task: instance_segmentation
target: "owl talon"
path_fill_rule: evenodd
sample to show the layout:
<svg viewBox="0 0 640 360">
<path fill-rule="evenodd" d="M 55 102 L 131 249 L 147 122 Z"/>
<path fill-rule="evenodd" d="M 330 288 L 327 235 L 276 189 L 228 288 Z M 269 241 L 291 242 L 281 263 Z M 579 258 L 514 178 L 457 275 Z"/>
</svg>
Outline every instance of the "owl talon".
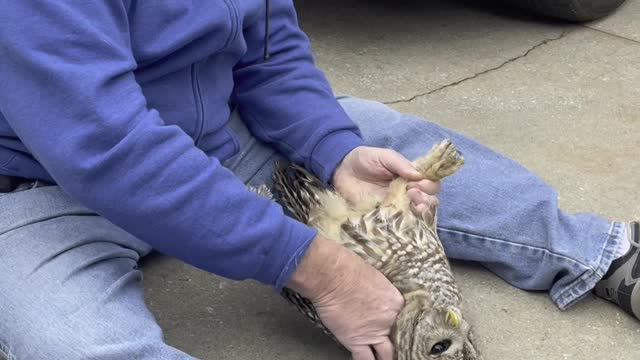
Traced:
<svg viewBox="0 0 640 360">
<path fill-rule="evenodd" d="M 464 157 L 461 152 L 457 150 L 454 144 L 449 140 L 443 140 L 443 141 L 435 145 L 427 155 L 421 158 L 416 161 L 416 168 L 426 179 L 434 181 L 439 181 L 443 178 L 452 174 L 460 168 L 464 163 Z"/>
</svg>

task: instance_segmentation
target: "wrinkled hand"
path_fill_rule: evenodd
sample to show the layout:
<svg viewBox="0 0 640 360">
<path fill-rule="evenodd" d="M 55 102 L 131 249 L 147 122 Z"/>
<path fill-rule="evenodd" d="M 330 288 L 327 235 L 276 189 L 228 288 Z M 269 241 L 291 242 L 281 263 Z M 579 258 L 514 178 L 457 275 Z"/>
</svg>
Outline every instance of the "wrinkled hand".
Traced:
<svg viewBox="0 0 640 360">
<path fill-rule="evenodd" d="M 351 151 L 343 160 L 334 173 L 332 181 L 334 187 L 348 202 L 356 202 L 364 198 L 374 197 L 383 199 L 387 192 L 390 182 L 397 177 L 401 177 L 408 181 L 407 187 L 410 200 L 418 212 L 423 212 L 432 204 L 438 200 L 433 196 L 440 190 L 440 183 L 423 179 L 421 175 L 413 166 L 411 162 L 398 152 L 389 149 L 361 146 Z"/>
<path fill-rule="evenodd" d="M 331 240 L 318 236 L 311 244 L 305 256 L 287 286 L 311 300 L 324 324 L 352 354 L 354 360 L 394 360 L 394 349 L 389 337 L 391 328 L 404 304 L 403 298 L 397 289 L 379 272 L 367 264 L 354 253 Z"/>
</svg>

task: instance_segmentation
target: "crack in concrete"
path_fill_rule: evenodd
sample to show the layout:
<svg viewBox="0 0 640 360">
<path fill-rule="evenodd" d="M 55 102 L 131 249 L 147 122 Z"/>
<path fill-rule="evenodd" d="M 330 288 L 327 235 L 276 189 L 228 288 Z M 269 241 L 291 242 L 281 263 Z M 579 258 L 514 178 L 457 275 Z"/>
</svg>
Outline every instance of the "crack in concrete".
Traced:
<svg viewBox="0 0 640 360">
<path fill-rule="evenodd" d="M 588 29 L 602 33 L 613 37 L 629 41 L 640 45 L 640 41 L 634 39 L 603 30 L 596 28 L 591 27 L 586 25 L 581 25 L 584 27 Z"/>
<path fill-rule="evenodd" d="M 536 49 L 547 44 L 561 39 L 573 31 L 564 31 L 557 37 L 545 39 L 530 48 L 522 54 L 509 59 L 494 67 L 479 72 L 467 77 L 448 84 L 446 84 L 434 89 L 423 93 L 417 94 L 408 99 L 402 99 L 383 102 L 387 105 L 401 103 L 408 103 L 418 98 L 430 95 L 447 88 L 456 86 L 460 84 L 491 72 L 498 70 L 506 65 L 516 61 L 527 56 Z"/>
</svg>

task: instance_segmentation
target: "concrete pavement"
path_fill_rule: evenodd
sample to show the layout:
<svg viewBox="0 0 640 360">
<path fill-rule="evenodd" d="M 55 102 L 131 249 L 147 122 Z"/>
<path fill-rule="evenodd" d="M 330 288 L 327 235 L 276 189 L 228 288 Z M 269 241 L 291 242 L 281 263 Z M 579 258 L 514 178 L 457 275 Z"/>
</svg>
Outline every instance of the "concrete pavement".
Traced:
<svg viewBox="0 0 640 360">
<path fill-rule="evenodd" d="M 309 33 L 318 59 L 337 92 L 385 102 L 399 110 L 434 120 L 480 141 L 526 165 L 558 189 L 561 205 L 570 212 L 593 211 L 614 219 L 629 220 L 640 216 L 640 0 L 632 0 L 607 19 L 583 25 L 558 24 L 499 9 L 455 1 L 383 0 L 297 0 L 302 26 Z M 348 355 L 310 325 L 272 291 L 252 282 L 234 283 L 209 275 L 166 257 L 156 256 L 144 262 L 146 298 L 171 344 L 202 359 L 238 360 L 349 359 Z M 600 299 L 590 297 L 566 312 L 558 311 L 544 293 L 531 293 L 512 288 L 491 273 L 475 265 L 455 263 L 455 270 L 481 347 L 487 360 L 640 359 L 640 323 Z"/>
</svg>

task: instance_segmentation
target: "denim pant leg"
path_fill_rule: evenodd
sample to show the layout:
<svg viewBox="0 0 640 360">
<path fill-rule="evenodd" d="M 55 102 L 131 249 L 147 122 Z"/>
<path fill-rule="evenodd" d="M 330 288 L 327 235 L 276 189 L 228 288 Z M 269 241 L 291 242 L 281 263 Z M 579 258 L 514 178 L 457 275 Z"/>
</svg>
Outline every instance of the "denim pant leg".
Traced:
<svg viewBox="0 0 640 360">
<path fill-rule="evenodd" d="M 606 272 L 624 234 L 622 223 L 612 223 L 595 214 L 567 214 L 558 209 L 557 193 L 538 177 L 517 163 L 462 135 L 431 122 L 398 112 L 380 103 L 345 96 L 339 100 L 348 114 L 359 126 L 368 145 L 393 148 L 409 158 L 414 159 L 427 153 L 433 144 L 447 138 L 451 139 L 464 154 L 466 162 L 462 169 L 444 181 L 439 197 L 441 205 L 439 211 L 439 235 L 450 258 L 479 262 L 512 285 L 523 289 L 549 291 L 552 299 L 561 309 L 567 308 L 586 295 Z M 239 115 L 235 112 L 229 126 L 238 136 L 241 149 L 238 154 L 224 163 L 246 183 L 253 185 L 270 184 L 274 160 L 282 157 L 274 149 L 254 138 L 242 123 Z"/>
<path fill-rule="evenodd" d="M 246 184 L 252 186 L 267 185 L 271 187 L 273 183 L 272 175 L 275 168 L 275 162 L 285 158 L 277 150 L 254 137 L 243 122 L 242 119 L 237 111 L 233 111 L 227 127 L 236 137 L 239 144 L 239 149 L 238 153 L 229 159 L 223 162 L 223 165 L 230 170 L 242 181 Z"/>
<path fill-rule="evenodd" d="M 193 359 L 186 354 L 164 343 L 161 330 L 144 303 L 140 272 L 137 268 L 138 259 L 151 251 L 149 246 L 72 200 L 55 185 L 0 195 L 0 359 L 4 354 L 9 360 L 90 359 Z"/>
<path fill-rule="evenodd" d="M 444 180 L 439 197 L 441 204 L 439 211 L 439 235 L 450 258 L 479 262 L 512 285 L 523 289 L 549 291 L 552 299 L 561 309 L 567 308 L 586 295 L 606 272 L 624 234 L 622 223 L 612 223 L 595 214 L 567 214 L 559 210 L 555 191 L 527 169 L 467 137 L 428 121 L 397 112 L 381 103 L 347 97 L 339 101 L 349 115 L 359 126 L 368 145 L 393 148 L 411 159 L 424 155 L 435 143 L 449 137 L 465 155 L 466 164 L 459 172 Z M 239 136 L 241 149 L 239 154 L 224 163 L 245 182 L 253 185 L 270 184 L 274 160 L 282 157 L 274 149 L 254 138 L 244 126 L 235 112 L 229 127 Z"/>
<path fill-rule="evenodd" d="M 460 171 L 444 181 L 439 197 L 441 204 L 438 217 L 440 237 L 449 257 L 479 262 L 512 285 L 527 290 L 549 290 L 552 300 L 562 309 L 569 307 L 589 292 L 606 272 L 624 234 L 622 223 L 612 223 L 595 214 L 567 214 L 558 209 L 557 193 L 538 177 L 517 163 L 462 135 L 428 121 L 397 112 L 380 103 L 353 98 L 341 98 L 340 102 L 348 114 L 360 127 L 366 142 L 370 145 L 393 148 L 410 159 L 414 159 L 426 153 L 435 143 L 447 138 L 451 139 L 464 155 L 466 162 Z"/>
</svg>

